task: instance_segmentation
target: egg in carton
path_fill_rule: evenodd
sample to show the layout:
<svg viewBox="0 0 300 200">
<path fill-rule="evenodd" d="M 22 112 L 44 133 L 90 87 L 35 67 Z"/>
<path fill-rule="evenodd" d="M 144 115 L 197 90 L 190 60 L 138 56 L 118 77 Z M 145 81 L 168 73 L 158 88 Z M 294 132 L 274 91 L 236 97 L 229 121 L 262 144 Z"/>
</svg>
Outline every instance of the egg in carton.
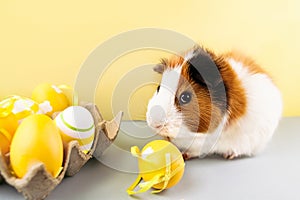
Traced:
<svg viewBox="0 0 300 200">
<path fill-rule="evenodd" d="M 95 124 L 95 138 L 91 150 L 87 153 L 81 152 L 78 141 L 73 141 L 69 142 L 67 148 L 64 149 L 64 153 L 63 170 L 57 178 L 53 178 L 45 169 L 44 165 L 40 163 L 33 166 L 22 179 L 15 177 L 9 166 L 9 158 L 6 156 L 2 156 L 0 151 L 0 183 L 4 181 L 18 190 L 27 199 L 45 199 L 55 187 L 59 185 L 65 176 L 73 176 L 82 168 L 87 161 L 93 157 L 100 157 L 102 154 L 110 145 L 115 139 L 118 133 L 123 113 L 120 111 L 112 121 L 105 121 L 102 117 L 97 107 L 94 104 L 88 103 L 80 105 L 89 110 L 93 117 Z"/>
</svg>

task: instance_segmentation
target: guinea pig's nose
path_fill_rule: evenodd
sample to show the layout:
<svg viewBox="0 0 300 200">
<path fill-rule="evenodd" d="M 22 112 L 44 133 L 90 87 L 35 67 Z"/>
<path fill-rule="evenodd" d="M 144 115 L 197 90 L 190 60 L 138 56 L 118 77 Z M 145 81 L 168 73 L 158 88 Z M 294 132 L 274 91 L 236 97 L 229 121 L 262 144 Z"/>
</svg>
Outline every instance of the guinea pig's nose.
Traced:
<svg viewBox="0 0 300 200">
<path fill-rule="evenodd" d="M 164 110 L 161 106 L 157 105 L 153 106 L 150 110 L 149 115 L 150 124 L 148 124 L 154 128 L 162 128 L 164 125 L 166 121 L 166 115 Z"/>
</svg>

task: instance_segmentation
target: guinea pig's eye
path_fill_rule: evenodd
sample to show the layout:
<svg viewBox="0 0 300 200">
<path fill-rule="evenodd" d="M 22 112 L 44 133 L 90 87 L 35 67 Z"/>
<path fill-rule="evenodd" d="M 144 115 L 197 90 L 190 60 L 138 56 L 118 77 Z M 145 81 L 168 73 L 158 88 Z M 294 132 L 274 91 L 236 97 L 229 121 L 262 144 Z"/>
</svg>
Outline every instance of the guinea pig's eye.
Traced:
<svg viewBox="0 0 300 200">
<path fill-rule="evenodd" d="M 158 93 L 160 89 L 160 85 L 158 85 L 157 89 L 157 93 Z"/>
<path fill-rule="evenodd" d="M 192 94 L 190 92 L 186 91 L 182 92 L 179 98 L 179 102 L 182 106 L 182 104 L 186 104 L 190 102 L 192 98 Z"/>
</svg>

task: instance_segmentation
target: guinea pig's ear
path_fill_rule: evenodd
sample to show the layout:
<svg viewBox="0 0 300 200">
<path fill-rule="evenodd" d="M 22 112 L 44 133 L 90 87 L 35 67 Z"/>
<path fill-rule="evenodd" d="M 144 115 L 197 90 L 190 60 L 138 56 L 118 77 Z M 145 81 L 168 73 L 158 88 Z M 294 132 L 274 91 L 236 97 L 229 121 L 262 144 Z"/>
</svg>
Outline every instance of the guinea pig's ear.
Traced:
<svg viewBox="0 0 300 200">
<path fill-rule="evenodd" d="M 210 54 L 201 48 L 199 47 L 195 49 L 194 50 L 193 55 L 188 62 L 189 64 L 189 76 L 197 83 L 201 85 L 211 87 L 215 87 L 220 83 L 222 82 L 222 78 L 218 68 Z"/>
<path fill-rule="evenodd" d="M 162 74 L 164 71 L 164 65 L 162 64 L 158 64 L 154 66 L 153 69 L 154 71 L 160 74 Z"/>
<path fill-rule="evenodd" d="M 154 66 L 153 70 L 158 73 L 161 74 L 163 73 L 166 67 L 167 63 L 168 62 L 164 59 L 162 59 L 160 63 L 155 66 Z"/>
</svg>

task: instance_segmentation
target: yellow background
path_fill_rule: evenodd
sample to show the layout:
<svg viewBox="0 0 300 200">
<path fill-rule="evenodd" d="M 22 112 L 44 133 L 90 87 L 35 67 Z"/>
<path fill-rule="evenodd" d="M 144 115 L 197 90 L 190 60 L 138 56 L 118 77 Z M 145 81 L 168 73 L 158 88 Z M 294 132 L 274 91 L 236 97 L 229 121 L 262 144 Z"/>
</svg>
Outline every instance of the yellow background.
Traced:
<svg viewBox="0 0 300 200">
<path fill-rule="evenodd" d="M 174 1 L 147 1 L 139 0 L 117 1 L 22 1 L 2 1 L 0 3 L 0 65 L 1 69 L 0 88 L 0 98 L 13 94 L 30 96 L 33 89 L 37 84 L 45 82 L 74 85 L 80 67 L 93 49 L 116 34 L 138 28 L 151 27 L 169 29 L 183 34 L 218 52 L 234 49 L 238 49 L 251 56 L 260 64 L 270 72 L 282 92 L 284 103 L 284 116 L 300 115 L 300 58 L 300 11 L 300 0 L 270 0 L 262 1 L 258 0 L 246 1 L 237 0 L 219 1 L 214 0 Z M 111 104 L 111 92 L 120 78 L 129 71 L 140 65 L 158 62 L 161 57 L 168 56 L 165 52 L 147 50 L 134 52 L 124 56 L 113 62 L 110 73 L 100 81 L 95 100 L 99 106 L 105 118 L 112 118 Z M 147 105 L 147 99 L 153 94 L 154 85 L 148 85 L 133 92 L 130 99 L 123 99 L 120 95 L 117 100 L 122 104 L 129 103 L 123 108 L 126 114 L 125 119 L 142 119 Z M 149 72 L 154 81 L 160 80 L 158 76 L 153 73 Z"/>
</svg>

